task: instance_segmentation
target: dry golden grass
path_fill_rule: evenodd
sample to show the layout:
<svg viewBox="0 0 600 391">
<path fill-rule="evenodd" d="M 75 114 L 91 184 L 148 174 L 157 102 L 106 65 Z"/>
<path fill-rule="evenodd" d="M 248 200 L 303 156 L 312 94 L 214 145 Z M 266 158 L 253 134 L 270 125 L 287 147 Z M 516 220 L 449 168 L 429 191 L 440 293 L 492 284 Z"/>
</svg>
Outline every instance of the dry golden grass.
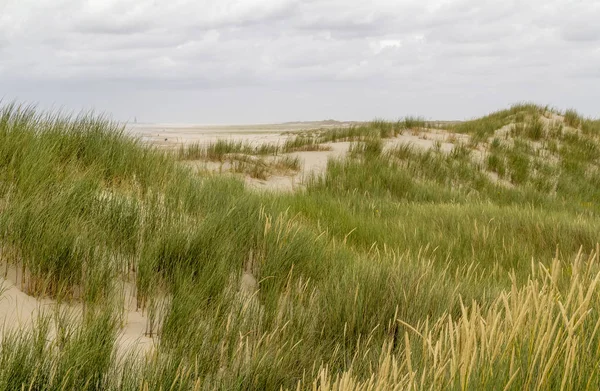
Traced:
<svg viewBox="0 0 600 391">
<path fill-rule="evenodd" d="M 318 377 L 311 382 L 299 383 L 297 390 L 310 388 L 322 391 L 358 391 L 442 389 L 495 389 L 499 390 L 544 389 L 597 389 L 598 376 L 595 369 L 600 359 L 599 331 L 600 281 L 599 248 L 588 257 L 580 251 L 573 261 L 561 261 L 556 257 L 549 266 L 531 264 L 531 277 L 523 287 L 513 280 L 511 289 L 501 293 L 495 301 L 485 308 L 476 302 L 461 306 L 461 314 L 454 319 L 449 313 L 431 322 L 427 320 L 413 326 L 398 320 L 403 330 L 404 354 L 396 355 L 391 353 L 391 342 L 385 345 L 377 367 L 369 379 L 355 379 L 351 369 L 339 374 L 331 374 L 326 366 L 321 369 Z"/>
</svg>

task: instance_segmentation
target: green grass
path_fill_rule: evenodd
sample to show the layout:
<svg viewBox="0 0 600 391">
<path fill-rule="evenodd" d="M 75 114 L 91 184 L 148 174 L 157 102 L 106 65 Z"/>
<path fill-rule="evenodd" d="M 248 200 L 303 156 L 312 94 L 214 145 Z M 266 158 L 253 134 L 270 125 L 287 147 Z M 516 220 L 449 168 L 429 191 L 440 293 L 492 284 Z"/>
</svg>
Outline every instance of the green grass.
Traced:
<svg viewBox="0 0 600 391">
<path fill-rule="evenodd" d="M 332 149 L 324 144 L 323 146 L 319 139 L 314 137 L 301 135 L 298 135 L 293 138 L 286 140 L 282 147 L 282 152 L 287 153 L 291 152 L 306 151 L 324 151 Z"/>
<path fill-rule="evenodd" d="M 531 103 L 520 103 L 512 106 L 508 109 L 495 112 L 483 117 L 463 122 L 450 127 L 451 130 L 458 133 L 466 133 L 471 135 L 476 141 L 485 141 L 489 137 L 493 136 L 495 131 L 506 125 L 516 122 L 523 122 L 526 116 L 538 115 L 546 109 Z"/>
<path fill-rule="evenodd" d="M 577 128 L 581 126 L 582 120 L 581 116 L 579 114 L 576 110 L 572 109 L 569 109 L 565 111 L 564 116 L 564 121 L 566 125 L 572 127 Z"/>
<path fill-rule="evenodd" d="M 396 122 L 377 120 L 367 124 L 299 135 L 277 149 L 228 141 L 189 146 L 173 154 L 156 150 L 124 135 L 122 127 L 103 118 L 84 116 L 70 118 L 41 114 L 26 106 L 8 105 L 0 109 L 0 253 L 3 260 L 19 270 L 18 288 L 33 296 L 55 300 L 82 311 L 80 315 L 52 308 L 30 328 L 3 329 L 0 345 L 0 389 L 72 390 L 307 389 L 558 389 L 563 384 L 574 389 L 596 389 L 600 359 L 597 310 L 600 295 L 597 244 L 600 240 L 600 184 L 597 121 L 582 120 L 578 133 L 547 126 L 538 118 L 549 109 L 522 103 L 479 119 L 452 126 L 452 131 L 470 134 L 471 143 L 456 144 L 449 154 L 438 148 L 422 150 L 407 144 L 385 147 L 386 140 L 407 130 L 431 126 L 421 119 L 408 117 Z M 329 160 L 325 174 L 308 178 L 304 191 L 283 194 L 251 192 L 238 178 L 197 174 L 180 164 L 180 160 L 208 159 L 233 162 L 235 170 L 257 177 L 301 168 L 300 160 L 282 152 L 314 149 L 333 141 L 352 141 L 348 157 Z M 120 288 L 125 281 L 135 287 L 138 310 L 143 312 L 157 347 L 147 356 L 122 348 L 118 339 L 124 317 Z M 502 137 L 494 135 L 496 130 L 511 123 L 525 124 Z M 241 287 L 250 274 L 258 289 Z M 483 160 L 478 162 L 474 147 L 481 147 Z M 494 172 L 504 181 L 495 181 L 488 173 Z"/>
<path fill-rule="evenodd" d="M 263 143 L 256 145 L 247 142 L 241 141 L 224 140 L 220 139 L 213 143 L 193 143 L 180 146 L 176 153 L 177 160 L 203 160 L 219 162 L 225 161 L 233 155 L 267 156 L 269 155 L 274 156 L 291 152 L 308 151 L 326 151 L 331 149 L 329 146 L 323 145 L 323 141 L 316 137 L 301 135 L 297 135 L 286 140 L 282 145 L 269 143 Z"/>
<path fill-rule="evenodd" d="M 203 144 L 199 143 L 194 143 L 180 146 L 177 152 L 177 158 L 180 160 L 195 160 L 224 161 L 229 155 L 234 154 L 259 155 L 277 155 L 280 151 L 280 146 L 273 144 L 260 144 L 255 146 L 247 142 L 218 139 L 216 142 Z"/>
<path fill-rule="evenodd" d="M 502 158 L 495 154 L 490 154 L 487 158 L 487 168 L 489 171 L 497 173 L 500 178 L 503 178 L 506 174 L 506 164 L 504 160 Z"/>
</svg>

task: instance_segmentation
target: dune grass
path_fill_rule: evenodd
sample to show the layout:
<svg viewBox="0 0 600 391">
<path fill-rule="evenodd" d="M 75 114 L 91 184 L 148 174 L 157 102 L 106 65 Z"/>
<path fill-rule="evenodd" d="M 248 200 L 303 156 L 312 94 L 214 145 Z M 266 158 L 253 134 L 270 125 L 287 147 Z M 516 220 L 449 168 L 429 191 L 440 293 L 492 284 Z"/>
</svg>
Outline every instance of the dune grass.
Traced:
<svg viewBox="0 0 600 391">
<path fill-rule="evenodd" d="M 302 135 L 298 135 L 294 137 L 289 139 L 283 144 L 282 151 L 284 153 L 304 151 L 321 151 L 330 150 L 331 148 L 323 144 L 318 138 L 314 137 L 306 136 Z"/>
<path fill-rule="evenodd" d="M 229 155 L 234 154 L 259 155 L 277 155 L 280 151 L 280 147 L 275 144 L 267 144 L 253 145 L 247 142 L 220 139 L 213 143 L 194 143 L 186 145 L 181 145 L 177 151 L 177 158 L 180 160 L 195 160 L 224 161 Z"/>
<path fill-rule="evenodd" d="M 71 318 L 58 307 L 39 317 L 32 327 L 3 328 L 0 344 L 0 389 L 73 390 L 306 389 L 331 390 L 446 389 L 597 389 L 600 357 L 598 338 L 600 210 L 599 139 L 595 121 L 582 118 L 579 131 L 553 132 L 540 118 L 548 109 L 527 103 L 452 127 L 485 143 L 484 159 L 477 160 L 476 145 L 456 143 L 449 154 L 436 147 L 426 151 L 407 145 L 385 146 L 385 140 L 409 129 L 429 126 L 422 119 L 409 117 L 397 122 L 374 121 L 365 125 L 336 129 L 291 141 L 288 148 L 315 148 L 324 142 L 353 141 L 346 158 L 329 161 L 325 175 L 309 178 L 305 191 L 285 194 L 251 192 L 237 178 L 196 175 L 179 163 L 179 159 L 222 159 L 241 154 L 239 170 L 260 169 L 262 158 L 282 151 L 228 142 L 188 147 L 173 156 L 126 137 L 121 126 L 99 117 L 45 115 L 25 106 L 9 105 L 0 109 L 0 253 L 3 261 L 19 270 L 18 288 L 30 295 L 76 306 L 82 304 L 82 315 Z M 125 316 L 118 289 L 126 282 L 134 287 L 137 307 L 147 317 L 147 332 L 157 344 L 149 354 L 120 346 L 119 337 Z M 280 170 L 298 170 L 299 160 L 284 154 L 273 159 Z M 512 123 L 525 123 L 524 128 L 495 139 L 495 130 Z M 491 171 L 505 182 L 494 180 Z"/>
<path fill-rule="evenodd" d="M 471 134 L 473 138 L 479 141 L 483 141 L 494 134 L 495 131 L 514 122 L 521 123 L 529 116 L 537 116 L 541 113 L 545 112 L 547 108 L 543 108 L 532 103 L 520 103 L 512 106 L 508 109 L 498 111 L 483 117 L 459 123 L 450 127 L 451 130 L 458 133 L 464 133 Z"/>
</svg>

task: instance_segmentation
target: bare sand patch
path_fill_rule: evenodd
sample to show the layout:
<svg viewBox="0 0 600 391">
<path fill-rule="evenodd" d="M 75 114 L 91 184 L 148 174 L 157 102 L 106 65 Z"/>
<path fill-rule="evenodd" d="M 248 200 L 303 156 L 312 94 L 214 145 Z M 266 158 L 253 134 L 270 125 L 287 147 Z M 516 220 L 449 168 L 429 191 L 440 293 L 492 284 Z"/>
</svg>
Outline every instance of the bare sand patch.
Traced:
<svg viewBox="0 0 600 391">
<path fill-rule="evenodd" d="M 305 175 L 314 173 L 319 174 L 326 170 L 328 158 L 337 158 L 345 156 L 349 149 L 352 142 L 336 142 L 334 143 L 327 143 L 322 145 L 332 148 L 331 150 L 325 151 L 309 151 L 295 152 L 288 154 L 291 156 L 296 156 L 301 159 L 303 168 L 301 174 Z"/>
<path fill-rule="evenodd" d="M 505 139 L 509 137 L 514 129 L 515 125 L 514 123 L 510 123 L 510 124 L 505 125 L 498 129 L 494 131 L 494 136 L 503 138 Z"/>
<path fill-rule="evenodd" d="M 309 151 L 293 152 L 285 155 L 293 157 L 299 157 L 302 169 L 297 174 L 284 176 L 278 175 L 269 177 L 266 181 L 248 177 L 245 178 L 246 182 L 251 188 L 258 189 L 281 191 L 293 191 L 305 187 L 303 185 L 305 178 L 311 175 L 320 175 L 325 172 L 329 158 L 337 158 L 345 156 L 349 149 L 351 142 L 337 142 L 335 143 L 327 143 L 322 145 L 332 148 L 330 150 L 320 151 Z"/>
<path fill-rule="evenodd" d="M 546 110 L 542 115 L 540 118 L 542 121 L 546 122 L 550 121 L 554 121 L 563 123 L 564 121 L 564 116 L 551 111 Z"/>
<path fill-rule="evenodd" d="M 457 144 L 466 143 L 471 139 L 468 135 L 454 133 L 442 130 L 418 129 L 406 132 L 405 133 L 397 136 L 397 137 L 385 140 L 387 149 L 403 144 L 410 144 L 416 147 L 426 150 L 435 148 L 437 142 L 439 143 L 441 151 L 448 153 L 452 151 Z"/>
<path fill-rule="evenodd" d="M 4 319 L 0 329 L 0 340 L 2 337 L 2 333 L 11 330 L 26 330 L 32 327 L 37 319 L 44 314 L 49 315 L 57 311 L 66 311 L 75 318 L 80 317 L 83 312 L 83 306 L 81 302 L 60 303 L 48 298 L 36 298 L 29 295 L 20 289 L 20 272 L 14 267 L 6 267 L 6 264 L 0 263 L 0 270 L 2 270 L 2 277 L 0 277 L 0 318 Z M 153 339 L 145 335 L 147 321 L 147 317 L 136 309 L 136 301 L 132 284 L 124 283 L 124 315 L 123 324 L 117 342 L 117 349 L 120 354 L 126 354 L 132 352 L 143 354 L 151 351 L 155 343 Z M 4 270 L 8 270 L 5 277 Z M 55 332 L 51 330 L 51 337 Z"/>
</svg>

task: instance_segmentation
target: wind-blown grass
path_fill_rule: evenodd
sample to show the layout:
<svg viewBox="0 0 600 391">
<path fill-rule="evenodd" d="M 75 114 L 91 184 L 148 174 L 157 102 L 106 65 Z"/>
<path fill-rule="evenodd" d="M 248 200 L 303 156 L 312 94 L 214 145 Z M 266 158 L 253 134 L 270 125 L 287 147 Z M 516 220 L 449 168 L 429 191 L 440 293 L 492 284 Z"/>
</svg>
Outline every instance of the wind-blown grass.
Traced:
<svg viewBox="0 0 600 391">
<path fill-rule="evenodd" d="M 520 103 L 512 106 L 508 109 L 495 112 L 483 117 L 457 124 L 450 127 L 450 130 L 459 133 L 465 133 L 470 134 L 478 141 L 484 140 L 493 135 L 495 131 L 513 122 L 523 122 L 526 116 L 538 115 L 546 109 L 531 103 Z"/>
<path fill-rule="evenodd" d="M 476 303 L 461 305 L 461 315 L 457 318 L 443 316 L 434 322 L 425 321 L 414 327 L 401 320 L 397 320 L 398 343 L 401 347 L 401 355 L 394 354 L 394 340 L 390 338 L 381 354 L 372 378 L 365 380 L 358 378 L 351 369 L 335 374 L 325 365 L 314 380 L 304 382 L 303 386 L 307 388 L 312 384 L 322 390 L 452 389 L 593 389 L 600 379 L 594 369 L 600 359 L 598 347 L 600 318 L 593 309 L 597 306 L 599 274 L 594 264 L 598 262 L 598 252 L 589 257 L 579 254 L 572 264 L 555 259 L 550 268 L 533 264 L 531 279 L 523 287 L 513 282 L 510 290 L 504 291 L 488 306 L 482 307 Z M 353 360 L 360 361 L 358 354 Z M 358 364 L 353 362 L 351 368 Z"/>
<path fill-rule="evenodd" d="M 60 312 L 50 312 L 28 329 L 3 330 L 0 346 L 0 389 L 177 389 L 330 389 L 341 390 L 426 388 L 431 389 L 595 389 L 598 382 L 598 262 L 599 223 L 598 139 L 591 122 L 579 131 L 549 132 L 547 125 L 529 133 L 516 133 L 489 143 L 480 163 L 471 144 L 456 144 L 448 154 L 439 149 L 421 150 L 408 145 L 385 147 L 385 139 L 399 135 L 404 129 L 423 126 L 422 120 L 383 121 L 316 134 L 317 142 L 353 141 L 349 157 L 329 161 L 326 172 L 307 181 L 305 191 L 286 194 L 252 193 L 236 178 L 197 175 L 177 161 L 207 156 L 209 148 L 189 148 L 176 156 L 149 148 L 125 136 L 121 127 L 103 118 L 41 115 L 29 108 L 12 105 L 0 110 L 0 247 L 3 260 L 19 269 L 18 287 L 32 295 L 83 305 L 81 317 L 70 318 Z M 123 352 L 118 340 L 123 314 L 115 286 L 133 284 L 138 307 L 148 319 L 148 331 L 158 344 L 148 356 Z M 522 105 L 453 128 L 486 140 L 507 123 L 531 121 L 546 108 Z M 246 145 L 224 142 L 209 149 L 216 160 L 243 153 L 247 170 L 255 166 L 274 150 L 245 149 Z M 274 157 L 280 170 L 298 170 L 299 160 L 286 155 Z M 487 171 L 495 171 L 511 185 L 495 181 Z M 296 142 L 294 149 L 313 144 L 305 139 Z"/>
<path fill-rule="evenodd" d="M 177 156 L 179 160 L 197 160 L 224 161 L 228 155 L 235 154 L 258 155 L 277 155 L 280 150 L 280 146 L 273 144 L 261 144 L 256 146 L 246 142 L 240 141 L 224 140 L 220 139 L 213 143 L 194 143 L 180 146 L 177 152 Z"/>
</svg>

